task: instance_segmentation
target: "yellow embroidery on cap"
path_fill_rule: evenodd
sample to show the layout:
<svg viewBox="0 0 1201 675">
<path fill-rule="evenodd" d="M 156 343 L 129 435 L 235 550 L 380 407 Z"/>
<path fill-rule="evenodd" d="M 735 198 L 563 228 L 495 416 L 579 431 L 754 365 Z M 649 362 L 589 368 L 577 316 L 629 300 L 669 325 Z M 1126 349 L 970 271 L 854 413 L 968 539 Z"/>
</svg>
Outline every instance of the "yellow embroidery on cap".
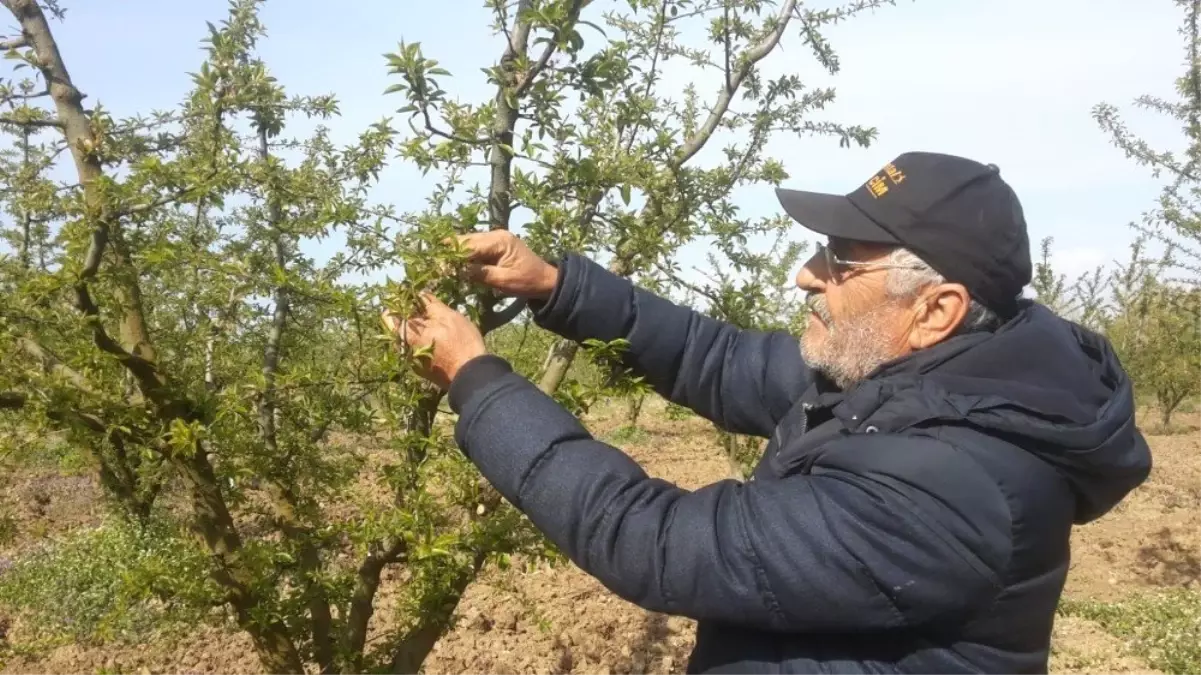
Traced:
<svg viewBox="0 0 1201 675">
<path fill-rule="evenodd" d="M 885 166 L 884 171 L 894 184 L 900 184 L 905 178 L 905 176 L 894 164 L 890 163 Z"/>
<path fill-rule="evenodd" d="M 879 175 L 874 176 L 868 181 L 867 186 L 872 195 L 877 198 L 888 192 L 888 187 L 883 177 Z"/>
<path fill-rule="evenodd" d="M 883 168 L 882 172 L 878 173 L 867 182 L 866 186 L 874 198 L 878 198 L 889 192 L 889 181 L 894 185 L 899 184 L 905 180 L 905 176 L 903 172 L 896 167 L 893 163 L 889 163 Z"/>
</svg>

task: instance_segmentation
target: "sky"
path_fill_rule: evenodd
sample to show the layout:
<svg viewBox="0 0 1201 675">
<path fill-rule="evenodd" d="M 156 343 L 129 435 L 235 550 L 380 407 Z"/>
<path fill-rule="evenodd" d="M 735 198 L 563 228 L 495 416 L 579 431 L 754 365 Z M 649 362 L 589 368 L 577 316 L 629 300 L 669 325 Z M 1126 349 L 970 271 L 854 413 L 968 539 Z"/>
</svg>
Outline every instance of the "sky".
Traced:
<svg viewBox="0 0 1201 675">
<path fill-rule="evenodd" d="M 871 148 L 840 148 L 834 139 L 776 139 L 770 149 L 790 174 L 785 187 L 848 193 L 896 155 L 912 149 L 946 152 L 997 164 L 1023 202 L 1033 244 L 1052 235 L 1059 269 L 1073 276 L 1110 261 L 1124 259 L 1136 233 L 1128 226 L 1152 205 L 1162 183 L 1119 151 L 1091 117 L 1092 106 L 1105 101 L 1121 107 L 1132 129 L 1165 150 L 1180 146 L 1181 136 L 1175 123 L 1133 107 L 1133 98 L 1145 94 L 1173 97 L 1174 81 L 1182 71 L 1181 16 L 1173 0 L 900 0 L 896 4 L 825 29 L 841 60 L 840 73 L 828 76 L 793 35 L 764 64 L 769 75 L 795 71 L 811 86 L 834 86 L 839 95 L 820 118 L 877 127 L 879 136 Z M 439 61 L 455 75 L 446 88 L 469 101 L 491 96 L 479 69 L 495 62 L 501 50 L 482 0 L 268 0 L 261 15 L 268 31 L 260 53 L 290 94 L 335 94 L 343 115 L 330 123 L 335 140 L 349 142 L 370 124 L 395 112 L 402 99 L 382 93 L 391 84 L 383 54 L 396 51 L 399 41 L 421 42 L 426 55 Z M 92 103 L 101 102 L 117 116 L 170 108 L 183 99 L 201 59 L 205 22 L 224 19 L 226 0 L 66 0 L 67 21 L 51 25 L 73 78 Z M 394 161 L 375 196 L 403 209 L 420 209 L 430 186 L 415 170 Z M 746 214 L 767 215 L 780 212 L 770 185 L 739 190 L 736 204 Z M 693 247 L 685 264 L 703 264 L 703 250 Z M 681 88 L 687 75 L 668 73 Z"/>
</svg>

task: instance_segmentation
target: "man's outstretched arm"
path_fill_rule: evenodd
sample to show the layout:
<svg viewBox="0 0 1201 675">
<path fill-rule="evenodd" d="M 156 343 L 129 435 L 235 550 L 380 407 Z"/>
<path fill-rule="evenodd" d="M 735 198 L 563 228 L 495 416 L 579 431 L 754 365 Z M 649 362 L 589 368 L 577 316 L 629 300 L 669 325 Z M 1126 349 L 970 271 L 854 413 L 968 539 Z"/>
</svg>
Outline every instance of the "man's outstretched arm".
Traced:
<svg viewBox="0 0 1201 675">
<path fill-rule="evenodd" d="M 886 629 L 964 619 L 995 596 L 1009 555 L 1010 514 L 1004 497 L 970 460 L 935 439 L 905 439 L 884 434 L 841 439 L 858 446 L 815 467 L 811 475 L 748 483 L 722 481 L 691 492 L 650 476 L 621 451 L 594 439 L 573 416 L 494 356 L 483 356 L 466 363 L 450 387 L 450 404 L 460 414 L 455 439 L 484 476 L 582 569 L 621 597 L 650 610 L 771 630 L 806 632 Z"/>
<path fill-rule="evenodd" d="M 625 356 L 627 365 L 666 398 L 691 409 L 728 431 L 767 437 L 812 379 L 801 357 L 797 340 L 786 332 L 766 333 L 739 329 L 645 291 L 580 255 L 565 255 L 557 269 L 532 252 L 522 241 L 506 231 L 494 231 L 463 236 L 460 241 L 468 248 L 472 279 L 506 295 L 528 298 L 538 325 L 576 342 L 592 339 L 607 341 L 623 338 L 630 343 Z"/>
<path fill-rule="evenodd" d="M 803 362 L 796 338 L 784 332 L 767 333 L 740 329 L 654 295 L 582 256 L 568 254 L 560 261 L 555 286 L 547 299 L 530 302 L 537 325 L 573 341 L 627 339 L 626 364 L 665 398 L 689 408 L 723 428 L 736 433 L 767 436 L 808 385 L 811 373 Z"/>
</svg>

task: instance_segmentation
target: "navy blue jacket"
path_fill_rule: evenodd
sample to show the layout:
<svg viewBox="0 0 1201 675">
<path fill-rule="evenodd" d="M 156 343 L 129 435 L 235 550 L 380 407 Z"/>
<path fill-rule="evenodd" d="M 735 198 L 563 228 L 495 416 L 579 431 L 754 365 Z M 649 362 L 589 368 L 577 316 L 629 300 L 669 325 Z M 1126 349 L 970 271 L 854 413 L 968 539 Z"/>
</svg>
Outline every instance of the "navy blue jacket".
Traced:
<svg viewBox="0 0 1201 675">
<path fill-rule="evenodd" d="M 691 492 L 648 475 L 622 451 L 594 439 L 579 421 L 496 356 L 478 357 L 462 369 L 450 389 L 458 444 L 488 480 L 577 564 L 619 596 L 644 608 L 699 620 L 689 672 L 1046 672 L 1053 617 L 1068 569 L 1070 527 L 1102 516 L 1150 473 L 1150 453 L 1135 425 L 1130 382 L 1106 341 L 1032 303 L 996 333 L 961 336 L 894 362 L 849 391 L 837 391 L 804 365 L 794 336 L 741 330 L 646 292 L 583 257 L 565 257 L 553 297 L 533 307 L 538 324 L 569 339 L 629 339 L 628 362 L 665 397 L 734 432 L 771 438 L 750 481 L 724 480 Z"/>
</svg>

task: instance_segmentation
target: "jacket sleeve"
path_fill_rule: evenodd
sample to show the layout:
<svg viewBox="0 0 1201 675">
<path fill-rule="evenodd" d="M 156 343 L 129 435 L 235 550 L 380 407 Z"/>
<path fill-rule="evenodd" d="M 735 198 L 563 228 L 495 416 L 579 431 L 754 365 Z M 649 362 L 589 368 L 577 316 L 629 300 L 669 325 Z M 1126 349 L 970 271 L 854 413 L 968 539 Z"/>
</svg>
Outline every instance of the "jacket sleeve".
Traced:
<svg viewBox="0 0 1201 675">
<path fill-rule="evenodd" d="M 767 437 L 808 385 L 812 376 L 803 361 L 796 338 L 784 332 L 766 333 L 739 329 L 652 294 L 580 255 L 568 255 L 561 261 L 559 282 L 548 302 L 531 304 L 537 325 L 571 340 L 597 339 L 607 341 L 623 338 L 629 341 L 625 364 L 649 383 L 659 395 L 692 410 L 730 432 Z"/>
<path fill-rule="evenodd" d="M 594 440 L 576 419 L 495 356 L 473 360 L 451 387 L 451 406 L 462 413 L 456 428 L 456 441 L 486 478 L 569 558 L 619 596 L 650 610 L 777 631 L 837 631 L 881 629 L 957 620 L 986 605 L 1001 587 L 1000 574 L 1010 555 L 1010 512 L 998 489 L 968 458 L 933 439 L 908 439 L 877 434 L 838 441 L 860 443 L 844 462 L 815 466 L 813 473 L 775 481 L 722 481 L 691 492 L 650 476 L 620 450 Z"/>
</svg>

